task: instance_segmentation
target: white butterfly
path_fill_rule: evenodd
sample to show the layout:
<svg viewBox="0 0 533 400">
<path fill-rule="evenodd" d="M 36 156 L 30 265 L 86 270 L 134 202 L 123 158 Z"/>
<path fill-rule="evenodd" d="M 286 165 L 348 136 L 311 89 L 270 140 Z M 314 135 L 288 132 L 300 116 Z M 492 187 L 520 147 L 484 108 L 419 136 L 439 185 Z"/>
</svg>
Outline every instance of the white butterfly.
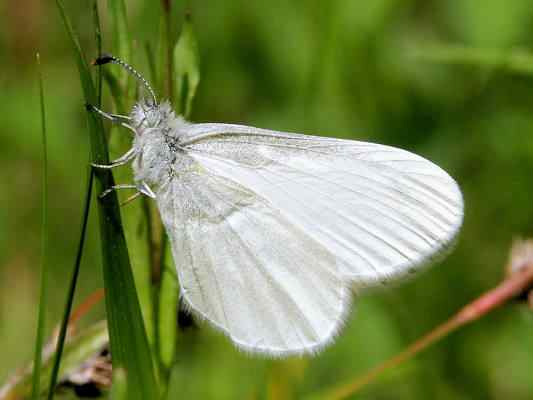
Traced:
<svg viewBox="0 0 533 400">
<path fill-rule="evenodd" d="M 111 168 L 132 161 L 136 185 L 118 185 L 106 191 L 123 188 L 137 188 L 138 192 L 155 198 L 172 247 L 183 299 L 192 311 L 225 333 L 238 347 L 248 351 L 280 356 L 316 352 L 333 340 L 348 313 L 353 290 L 382 284 L 415 271 L 448 248 L 459 230 L 463 217 L 462 195 L 455 181 L 443 170 L 425 159 L 403 150 L 377 144 L 272 131 L 245 126 L 215 123 L 193 124 L 175 116 L 168 103 L 158 104 L 148 83 L 131 67 L 115 57 L 105 56 L 97 60 L 96 64 L 117 63 L 141 80 L 153 99 L 136 103 L 129 117 L 108 114 L 92 106 L 94 111 L 132 130 L 135 135 L 131 150 L 109 165 L 96 167 Z"/>
</svg>

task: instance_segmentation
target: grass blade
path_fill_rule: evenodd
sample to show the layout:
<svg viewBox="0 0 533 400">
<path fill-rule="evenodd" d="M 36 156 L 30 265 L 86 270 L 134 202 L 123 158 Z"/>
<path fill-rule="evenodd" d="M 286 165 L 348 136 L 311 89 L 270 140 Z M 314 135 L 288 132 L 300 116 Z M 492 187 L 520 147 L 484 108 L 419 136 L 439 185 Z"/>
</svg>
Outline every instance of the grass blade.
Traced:
<svg viewBox="0 0 533 400">
<path fill-rule="evenodd" d="M 159 82 L 159 78 L 157 74 L 156 62 L 155 61 L 155 56 L 153 48 L 150 44 L 149 42 L 146 42 L 144 47 L 147 61 L 148 65 L 150 79 L 152 83 L 153 87 L 158 88 L 160 87 Z"/>
<path fill-rule="evenodd" d="M 38 74 L 41 120 L 42 141 L 43 149 L 43 168 L 42 183 L 43 187 L 42 204 L 42 234 L 41 257 L 40 292 L 38 318 L 32 381 L 32 399 L 37 400 L 39 396 L 40 392 L 42 353 L 46 320 L 45 316 L 48 294 L 47 295 L 48 283 L 48 270 L 46 261 L 47 241 L 47 214 L 48 192 L 48 176 L 47 167 L 48 163 L 47 150 L 46 119 L 43 80 L 39 52 L 36 56 L 38 68 Z"/>
<path fill-rule="evenodd" d="M 116 109 L 118 113 L 124 113 L 126 109 L 123 99 L 124 93 L 117 78 L 113 74 L 108 68 L 102 69 L 102 65 L 97 67 L 102 70 L 103 81 L 104 80 L 110 92 L 111 97 L 112 97 L 115 104 Z"/>
<path fill-rule="evenodd" d="M 124 0 L 108 0 L 108 8 L 111 16 L 112 26 L 112 45 L 114 54 L 121 58 L 127 62 L 132 62 L 131 42 L 127 20 L 127 15 L 126 6 Z M 120 68 L 113 71 L 114 76 L 116 76 L 121 84 L 129 88 L 128 82 L 131 78 L 127 72 Z"/>
<path fill-rule="evenodd" d="M 165 84 L 165 93 L 169 101 L 172 103 L 174 102 L 174 89 L 173 62 L 172 51 L 175 38 L 173 34 L 172 17 L 172 2 L 169 0 L 162 0 L 161 3 L 162 18 L 161 39 L 161 66 L 164 68 L 161 75 Z"/>
<path fill-rule="evenodd" d="M 112 22 L 113 20 L 112 27 L 113 49 L 117 56 L 127 61 L 131 59 L 131 51 L 128 25 L 127 22 L 127 17 L 126 6 L 123 0 L 109 0 L 108 4 Z M 125 73 L 125 71 L 121 70 L 120 71 Z"/>
<path fill-rule="evenodd" d="M 483 68 L 490 68 L 523 75 L 533 76 L 533 56 L 530 52 L 518 49 L 508 50 L 495 50 L 475 48 L 460 45 L 446 44 L 433 44 L 417 49 L 413 51 L 413 56 L 418 59 L 430 62 L 454 65 L 475 66 Z"/>
<path fill-rule="evenodd" d="M 175 90 L 178 100 L 175 106 L 180 108 L 177 111 L 187 119 L 190 115 L 192 108 L 192 103 L 200 80 L 199 61 L 199 57 L 197 45 L 192 25 L 191 17 L 188 13 L 183 24 L 181 35 L 174 50 L 174 59 L 176 78 Z"/>
<path fill-rule="evenodd" d="M 102 36 L 98 4 L 95 0 L 93 6 L 93 22 L 95 29 L 95 38 L 96 46 L 98 57 L 102 56 Z M 102 102 L 102 95 L 103 79 L 101 71 L 101 66 L 98 66 L 98 72 L 96 76 L 97 103 L 99 106 Z"/>
<path fill-rule="evenodd" d="M 124 368 L 128 377 L 128 399 L 157 399 L 158 395 L 153 364 L 136 291 L 124 235 L 116 192 L 113 192 L 98 202 L 102 251 L 104 281 L 106 292 L 106 307 L 109 330 L 111 351 L 114 368 Z M 62 0 L 55 0 L 75 52 L 75 56 L 86 102 L 92 104 L 98 104 L 96 92 L 90 72 L 77 37 L 67 16 Z M 93 162 L 104 164 L 109 162 L 102 120 L 92 113 L 88 113 L 88 118 Z M 108 170 L 97 170 L 95 174 L 97 181 L 97 191 L 100 193 L 114 184 L 113 176 Z"/>
<path fill-rule="evenodd" d="M 85 201 L 82 222 L 80 237 L 73 271 L 67 296 L 67 299 L 62 320 L 52 369 L 47 399 L 52 400 L 54 395 L 54 390 L 56 385 L 66 336 L 70 313 L 72 308 L 73 300 L 80 268 L 83 251 L 90 208 L 91 197 L 92 195 L 93 177 L 94 175 L 91 168 L 89 168 Z"/>
<path fill-rule="evenodd" d="M 161 390 L 164 394 L 168 385 L 168 381 L 175 358 L 177 334 L 177 320 L 179 300 L 179 286 L 177 276 L 168 242 L 165 235 L 165 239 L 162 244 L 163 249 L 161 281 L 159 297 L 158 322 L 159 348 L 159 359 L 161 366 Z"/>
<path fill-rule="evenodd" d="M 112 390 L 109 397 L 112 400 L 128 400 L 127 393 L 127 378 L 124 369 L 120 368 L 113 371 L 113 383 Z"/>
<path fill-rule="evenodd" d="M 128 205 L 128 212 L 123 215 L 123 220 L 126 226 L 133 227 L 124 231 L 129 250 L 131 267 L 134 279 L 136 291 L 144 321 L 144 326 L 153 357 L 157 355 L 155 348 L 154 308 L 153 304 L 154 292 L 151 276 L 151 260 L 153 253 L 151 235 L 151 215 L 145 213 L 146 198 Z M 138 82 L 128 74 L 128 79 L 120 83 L 118 74 L 113 76 L 112 72 L 125 71 L 121 68 L 105 68 L 103 72 L 116 106 L 116 113 L 121 114 L 128 114 L 131 109 Z M 110 5 L 113 9 L 112 21 L 114 31 L 120 31 L 120 37 L 128 39 L 129 35 L 127 31 L 127 15 L 124 0 L 114 0 Z M 116 127 L 110 135 L 109 146 L 111 150 L 119 150 L 121 155 L 132 146 L 130 135 L 124 135 L 124 128 Z M 131 172 L 126 168 L 113 171 L 117 181 L 126 181 L 131 179 Z M 124 48 L 130 49 L 129 43 L 115 43 L 114 53 Z M 125 60 L 129 63 L 135 64 L 135 53 L 131 53 L 131 57 Z M 154 357 L 154 366 L 157 370 L 157 361 Z"/>
</svg>

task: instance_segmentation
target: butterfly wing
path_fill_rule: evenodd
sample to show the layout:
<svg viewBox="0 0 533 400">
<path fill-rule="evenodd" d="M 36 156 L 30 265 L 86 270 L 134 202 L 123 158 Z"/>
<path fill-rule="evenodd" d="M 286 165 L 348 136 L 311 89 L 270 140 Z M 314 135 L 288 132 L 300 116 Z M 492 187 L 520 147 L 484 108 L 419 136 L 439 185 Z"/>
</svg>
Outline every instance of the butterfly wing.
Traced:
<svg viewBox="0 0 533 400">
<path fill-rule="evenodd" d="M 182 144 L 189 155 L 211 174 L 238 184 L 260 197 L 276 212 L 334 256 L 345 278 L 360 287 L 382 283 L 416 270 L 449 247 L 462 224 L 463 214 L 462 195 L 455 181 L 443 170 L 428 160 L 406 151 L 386 146 L 370 143 L 278 132 L 244 126 L 221 124 L 197 124 L 191 126 Z M 307 269 L 312 273 L 312 264 Z M 262 224 L 258 216 L 257 223 Z"/>
<path fill-rule="evenodd" d="M 245 350 L 279 356 L 315 352 L 330 341 L 340 326 L 350 298 L 349 284 L 341 279 L 340 267 L 334 255 L 307 233 L 295 225 L 281 212 L 259 195 L 236 182 L 190 163 L 190 167 L 161 187 L 157 194 L 158 206 L 172 246 L 183 298 L 191 309 L 228 335 L 236 345 Z"/>
</svg>

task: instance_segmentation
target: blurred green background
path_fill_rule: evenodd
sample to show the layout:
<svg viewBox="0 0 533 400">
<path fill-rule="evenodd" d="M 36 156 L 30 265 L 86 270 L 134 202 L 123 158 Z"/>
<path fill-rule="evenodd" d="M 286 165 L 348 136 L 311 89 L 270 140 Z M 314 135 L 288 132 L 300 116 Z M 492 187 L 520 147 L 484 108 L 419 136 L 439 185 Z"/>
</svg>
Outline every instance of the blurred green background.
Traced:
<svg viewBox="0 0 533 400">
<path fill-rule="evenodd" d="M 185 8 L 191 12 L 201 60 L 201 78 L 191 120 L 241 123 L 267 128 L 372 141 L 402 147 L 434 161 L 456 178 L 463 190 L 466 206 L 464 227 L 452 255 L 412 281 L 360 298 L 338 341 L 313 359 L 269 360 L 240 353 L 226 339 L 205 325 L 178 333 L 178 353 L 171 384 L 176 398 L 209 399 L 273 399 L 300 398 L 351 379 L 392 355 L 454 313 L 459 308 L 501 280 L 512 238 L 533 235 L 533 73 L 527 57 L 518 59 L 524 68 L 513 68 L 513 54 L 533 48 L 533 9 L 531 1 L 463 0 L 287 1 L 176 1 L 177 31 Z M 41 145 L 35 52 L 40 51 L 44 70 L 49 140 L 50 197 L 49 262 L 53 273 L 48 326 L 59 322 L 78 237 L 88 155 L 88 136 L 82 95 L 73 53 L 53 2 L 23 0 L 0 3 L 0 200 L 0 383 L 32 358 L 38 300 L 41 215 Z M 386 399 L 533 399 L 533 313 L 517 303 L 506 306 L 454 334 L 382 378 L 353 398 Z M 148 77 L 143 44 L 157 45 L 160 21 L 158 1 L 127 1 L 129 24 L 134 45 L 133 64 Z M 93 211 L 76 303 L 103 285 L 97 222 Z M 71 2 L 66 6 L 88 56 L 96 55 L 89 2 Z M 105 50 L 112 42 L 106 3 L 101 2 Z M 442 56 L 442 47 L 451 44 L 474 49 L 457 57 Z M 86 324 L 104 317 L 102 303 L 86 317 Z M 126 217 L 132 208 L 121 209 Z"/>
</svg>

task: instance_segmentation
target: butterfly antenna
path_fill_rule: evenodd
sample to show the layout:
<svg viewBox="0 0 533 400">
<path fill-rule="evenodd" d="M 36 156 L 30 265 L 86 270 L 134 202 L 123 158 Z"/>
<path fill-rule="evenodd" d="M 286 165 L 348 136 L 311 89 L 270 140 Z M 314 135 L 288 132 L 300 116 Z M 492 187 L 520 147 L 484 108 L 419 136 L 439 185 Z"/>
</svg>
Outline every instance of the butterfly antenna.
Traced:
<svg viewBox="0 0 533 400">
<path fill-rule="evenodd" d="M 157 102 L 154 90 L 152 88 L 145 78 L 136 70 L 131 66 L 117 57 L 107 54 L 105 54 L 93 61 L 92 65 L 103 65 L 109 63 L 117 64 L 123 68 L 129 73 L 142 83 L 143 86 L 147 89 L 151 96 L 155 105 L 157 105 Z"/>
</svg>

